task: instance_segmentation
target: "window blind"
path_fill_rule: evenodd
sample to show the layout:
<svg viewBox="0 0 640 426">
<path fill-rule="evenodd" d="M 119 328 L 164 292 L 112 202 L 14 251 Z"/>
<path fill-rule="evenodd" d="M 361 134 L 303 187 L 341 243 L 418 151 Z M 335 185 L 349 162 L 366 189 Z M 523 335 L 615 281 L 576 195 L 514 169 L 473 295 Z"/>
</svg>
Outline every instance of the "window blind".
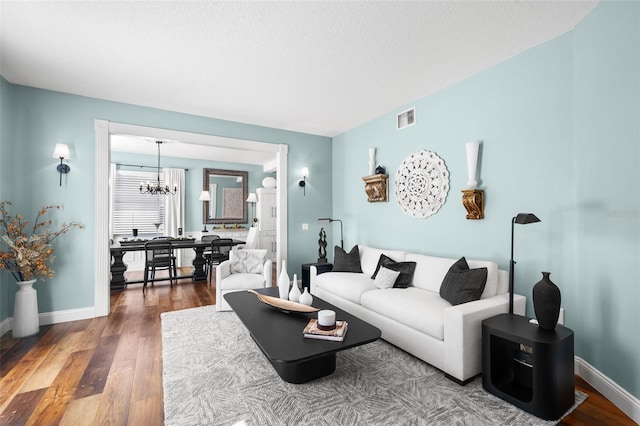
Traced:
<svg viewBox="0 0 640 426">
<path fill-rule="evenodd" d="M 157 234 L 162 235 L 164 231 L 164 195 L 141 194 L 139 188 L 142 181 L 145 186 L 148 181 L 154 186 L 157 181 L 157 172 L 141 171 L 117 170 L 114 188 L 113 215 L 112 220 L 114 234 L 130 235 L 133 228 L 137 228 L 140 234 Z M 164 185 L 162 172 L 160 175 L 161 185 Z M 156 230 L 155 223 L 159 223 L 160 227 Z"/>
</svg>

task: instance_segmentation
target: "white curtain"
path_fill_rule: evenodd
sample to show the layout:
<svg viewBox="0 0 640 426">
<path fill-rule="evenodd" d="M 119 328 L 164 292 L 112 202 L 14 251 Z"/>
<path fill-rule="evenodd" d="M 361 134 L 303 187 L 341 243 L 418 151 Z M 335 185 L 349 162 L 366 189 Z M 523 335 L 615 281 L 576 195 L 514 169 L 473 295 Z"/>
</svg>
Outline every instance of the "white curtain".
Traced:
<svg viewBox="0 0 640 426">
<path fill-rule="evenodd" d="M 163 168 L 164 182 L 170 189 L 177 188 L 176 195 L 165 195 L 164 216 L 164 235 L 178 237 L 178 228 L 182 228 L 184 232 L 185 210 L 185 169 Z M 178 250 L 176 254 L 178 265 L 182 266 L 182 250 Z"/>
<path fill-rule="evenodd" d="M 113 230 L 113 225 L 114 221 L 113 217 L 115 193 L 116 168 L 116 163 L 110 163 L 109 186 L 109 238 L 113 239 L 114 235 Z"/>
</svg>

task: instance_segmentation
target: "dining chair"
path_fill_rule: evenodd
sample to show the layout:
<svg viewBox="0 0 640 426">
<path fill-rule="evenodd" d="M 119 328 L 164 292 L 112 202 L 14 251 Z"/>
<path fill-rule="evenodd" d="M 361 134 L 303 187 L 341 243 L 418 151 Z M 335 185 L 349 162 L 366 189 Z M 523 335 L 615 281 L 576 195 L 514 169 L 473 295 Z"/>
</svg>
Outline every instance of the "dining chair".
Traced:
<svg viewBox="0 0 640 426">
<path fill-rule="evenodd" d="M 152 240 L 145 243 L 145 266 L 143 286 L 143 294 L 146 290 L 147 284 L 149 280 L 149 273 L 151 276 L 152 284 L 155 277 L 155 272 L 159 269 L 167 269 L 169 272 L 170 285 L 173 286 L 173 281 L 177 275 L 176 266 L 176 258 L 173 253 L 172 243 L 170 241 L 162 239 Z"/>
<path fill-rule="evenodd" d="M 233 239 L 229 238 L 220 238 L 212 241 L 211 248 L 211 254 L 210 261 L 208 267 L 208 275 L 209 283 L 211 280 L 212 272 L 214 266 L 219 264 L 229 259 L 229 253 L 232 248 L 233 244 Z"/>
</svg>

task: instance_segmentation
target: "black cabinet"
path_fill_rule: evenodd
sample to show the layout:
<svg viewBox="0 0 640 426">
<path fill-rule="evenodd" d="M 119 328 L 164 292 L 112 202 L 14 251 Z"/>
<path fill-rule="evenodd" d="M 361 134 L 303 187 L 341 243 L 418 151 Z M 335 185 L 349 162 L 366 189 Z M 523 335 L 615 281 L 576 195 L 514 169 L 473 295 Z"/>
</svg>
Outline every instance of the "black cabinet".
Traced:
<svg viewBox="0 0 640 426">
<path fill-rule="evenodd" d="M 502 314 L 482 321 L 482 380 L 484 389 L 510 403 L 545 420 L 557 420 L 575 403 L 574 364 L 574 338 L 572 330 L 559 325 L 553 330 L 543 330 L 537 325 L 529 322 L 529 318 L 516 315 Z"/>
<path fill-rule="evenodd" d="M 333 267 L 333 263 L 308 263 L 306 264 L 302 264 L 301 268 L 302 270 L 302 283 L 303 291 L 305 287 L 308 288 L 310 287 L 310 267 L 314 265 L 317 269 L 319 275 L 325 272 L 330 272 Z"/>
</svg>

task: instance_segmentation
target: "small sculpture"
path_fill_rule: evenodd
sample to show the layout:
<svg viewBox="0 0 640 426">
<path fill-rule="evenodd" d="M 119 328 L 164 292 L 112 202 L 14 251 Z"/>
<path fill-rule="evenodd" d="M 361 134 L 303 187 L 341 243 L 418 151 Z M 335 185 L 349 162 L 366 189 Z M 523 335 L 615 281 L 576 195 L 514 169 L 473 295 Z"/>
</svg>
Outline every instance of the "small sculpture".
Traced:
<svg viewBox="0 0 640 426">
<path fill-rule="evenodd" d="M 323 227 L 321 229 L 319 233 L 319 237 L 320 237 L 318 241 L 319 247 L 318 251 L 319 257 L 317 261 L 319 263 L 327 263 L 326 252 L 326 248 L 327 244 L 326 239 L 326 233 Z"/>
</svg>

